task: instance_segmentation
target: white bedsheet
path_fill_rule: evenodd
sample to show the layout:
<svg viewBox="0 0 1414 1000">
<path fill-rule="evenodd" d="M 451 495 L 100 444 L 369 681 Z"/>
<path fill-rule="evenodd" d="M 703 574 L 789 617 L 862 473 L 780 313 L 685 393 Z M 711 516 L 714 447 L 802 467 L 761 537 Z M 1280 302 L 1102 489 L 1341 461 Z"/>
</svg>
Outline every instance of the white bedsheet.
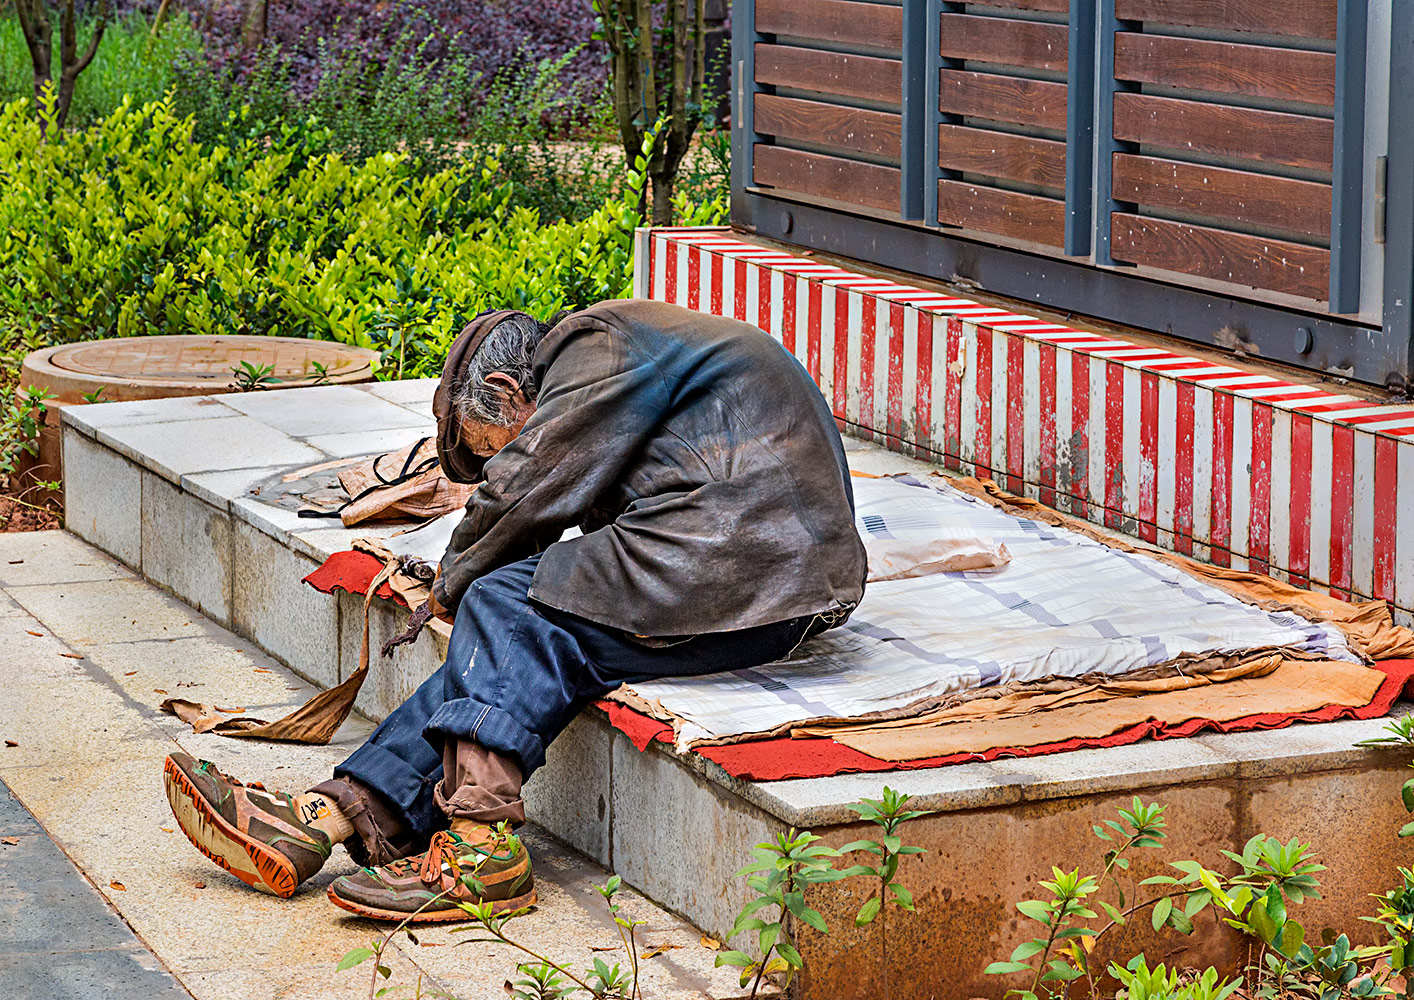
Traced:
<svg viewBox="0 0 1414 1000">
<path fill-rule="evenodd" d="M 628 691 L 678 719 L 678 749 L 701 740 L 765 731 L 818 718 L 864 716 L 983 686 L 1100 671 L 1114 675 L 1188 654 L 1235 652 L 1267 646 L 1293 647 L 1334 658 L 1358 661 L 1336 627 L 1253 607 L 1154 559 L 1113 549 L 1076 533 L 1010 515 L 932 479 L 854 479 L 858 527 L 863 538 L 901 540 L 966 535 L 1006 548 L 1011 562 L 995 569 L 943 573 L 868 584 L 863 601 L 846 624 L 804 643 L 791 657 L 762 667 L 709 676 L 634 684 Z"/>
</svg>

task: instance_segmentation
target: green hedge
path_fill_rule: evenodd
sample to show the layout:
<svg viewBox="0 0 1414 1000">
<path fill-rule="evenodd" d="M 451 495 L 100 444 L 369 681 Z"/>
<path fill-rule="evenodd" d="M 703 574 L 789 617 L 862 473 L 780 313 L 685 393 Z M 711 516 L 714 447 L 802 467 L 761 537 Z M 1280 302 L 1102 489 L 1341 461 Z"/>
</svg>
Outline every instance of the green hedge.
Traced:
<svg viewBox="0 0 1414 1000">
<path fill-rule="evenodd" d="M 628 293 L 642 172 L 628 170 L 622 200 L 609 202 L 585 220 L 544 225 L 533 210 L 517 208 L 493 158 L 420 177 L 405 155 L 387 152 L 355 167 L 335 155 L 316 155 L 324 137 L 312 129 L 287 128 L 273 140 L 207 148 L 193 140 L 191 120 L 178 117 L 165 101 L 138 106 L 127 101 L 98 125 L 45 142 L 27 101 L 0 106 L 0 330 L 11 350 L 99 337 L 187 333 L 269 334 L 335 340 L 383 351 L 383 378 L 436 375 L 450 339 L 475 312 L 492 307 L 521 308 L 540 317 Z M 722 206 L 680 206 L 680 225 L 717 221 Z"/>
</svg>

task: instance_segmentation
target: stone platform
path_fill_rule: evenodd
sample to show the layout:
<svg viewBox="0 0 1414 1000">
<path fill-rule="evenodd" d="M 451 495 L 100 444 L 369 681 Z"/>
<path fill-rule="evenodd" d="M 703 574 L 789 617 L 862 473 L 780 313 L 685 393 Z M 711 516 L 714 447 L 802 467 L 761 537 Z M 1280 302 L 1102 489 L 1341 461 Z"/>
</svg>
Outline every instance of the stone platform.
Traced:
<svg viewBox="0 0 1414 1000">
<path fill-rule="evenodd" d="M 1210 864 L 1257 832 L 1313 841 L 1332 870 L 1323 881 L 1324 899 L 1302 907 L 1307 926 L 1338 924 L 1354 936 L 1369 936 L 1355 916 L 1369 911 L 1367 893 L 1384 889 L 1408 852 L 1394 834 L 1405 819 L 1398 795 L 1407 756 L 1351 746 L 1381 729 L 1379 720 L 1200 738 L 912 772 L 756 783 L 736 780 L 698 756 L 679 757 L 657 744 L 644 753 L 591 709 L 552 746 L 547 764 L 526 787 L 533 820 L 715 937 L 725 934 L 746 893 L 734 875 L 753 845 L 788 827 L 810 828 L 837 845 L 866 834 L 846 806 L 890 784 L 937 813 L 914 823 L 907 838 L 929 851 L 904 865 L 902 877 L 919 899 L 917 918 L 890 917 L 890 952 L 900 964 L 890 978 L 896 996 L 998 996 L 1008 985 L 980 973 L 1028 935 L 1011 904 L 1029 895 L 1050 865 L 1098 867 L 1104 846 L 1089 829 L 1136 795 L 1168 804 L 1172 845 L 1158 859 L 1201 858 Z M 356 667 L 363 598 L 319 594 L 300 581 L 324 559 L 371 530 L 320 526 L 249 495 L 249 488 L 293 467 L 390 450 L 431 432 L 431 381 L 71 407 L 64 414 L 67 526 L 74 532 L 320 686 L 332 685 Z M 850 919 L 866 888 L 847 884 L 822 891 L 817 904 L 836 931 L 827 939 L 809 933 L 801 949 L 813 965 L 803 991 L 810 998 L 879 996 L 876 928 L 855 932 Z M 374 720 L 393 710 L 440 662 L 441 650 L 426 638 L 375 665 L 357 707 Z M 1206 924 L 1192 940 L 1137 932 L 1123 946 L 1189 964 L 1231 965 L 1247 954 L 1231 936 Z M 872 473 L 930 467 L 873 446 L 851 441 L 851 464 Z M 374 642 L 393 634 L 406 612 L 375 601 Z"/>
</svg>

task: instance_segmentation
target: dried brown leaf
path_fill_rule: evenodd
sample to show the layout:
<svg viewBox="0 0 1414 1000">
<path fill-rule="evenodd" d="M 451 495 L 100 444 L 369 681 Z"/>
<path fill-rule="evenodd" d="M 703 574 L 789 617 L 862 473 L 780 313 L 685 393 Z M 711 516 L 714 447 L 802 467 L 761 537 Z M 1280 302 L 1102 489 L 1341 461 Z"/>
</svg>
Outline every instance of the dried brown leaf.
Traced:
<svg viewBox="0 0 1414 1000">
<path fill-rule="evenodd" d="M 17 741 L 6 739 L 4 742 L 6 747 L 14 748 L 19 746 L 19 743 Z"/>
<path fill-rule="evenodd" d="M 253 668 L 253 672 L 260 673 L 271 673 L 272 671 L 267 668 Z"/>
<path fill-rule="evenodd" d="M 110 888 L 121 891 L 126 891 L 126 887 L 121 881 L 113 880 L 109 882 Z"/>
<path fill-rule="evenodd" d="M 32 630 L 26 630 L 28 634 L 38 637 L 43 637 L 44 633 Z"/>
<path fill-rule="evenodd" d="M 681 944 L 668 943 L 664 943 L 658 945 L 652 946 L 642 954 L 641 958 L 645 960 L 653 958 L 660 954 L 670 950 L 683 948 Z"/>
<path fill-rule="evenodd" d="M 710 950 L 715 951 L 720 950 L 722 944 L 717 940 L 709 937 L 704 934 L 700 940 L 701 946 Z"/>
<path fill-rule="evenodd" d="M 196 889 L 202 889 L 206 888 L 206 883 L 198 881 L 199 882 L 195 882 L 193 887 Z"/>
<path fill-rule="evenodd" d="M 125 672 L 124 676 L 132 676 L 136 675 L 139 671 L 129 671 Z"/>
<path fill-rule="evenodd" d="M 19 844 L 19 838 L 14 836 L 8 836 L 0 839 L 0 842 L 8 846 L 13 846 Z"/>
<path fill-rule="evenodd" d="M 59 654 L 61 656 L 67 658 L 82 660 L 84 657 L 80 654 L 64 652 Z"/>
</svg>

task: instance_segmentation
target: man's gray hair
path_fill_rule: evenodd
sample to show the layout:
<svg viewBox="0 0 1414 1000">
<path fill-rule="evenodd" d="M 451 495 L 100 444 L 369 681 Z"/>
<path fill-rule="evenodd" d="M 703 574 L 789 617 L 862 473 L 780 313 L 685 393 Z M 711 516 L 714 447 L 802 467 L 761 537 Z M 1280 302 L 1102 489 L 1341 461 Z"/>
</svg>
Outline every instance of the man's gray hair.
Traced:
<svg viewBox="0 0 1414 1000">
<path fill-rule="evenodd" d="M 486 376 L 499 371 L 513 378 L 529 400 L 534 403 L 536 390 L 532 380 L 532 361 L 535 350 L 550 327 L 523 313 L 515 313 L 502 321 L 487 335 L 467 364 L 464 378 L 454 386 L 453 402 L 459 415 L 467 419 L 497 426 L 511 426 L 505 411 L 506 389 L 486 383 Z"/>
</svg>

